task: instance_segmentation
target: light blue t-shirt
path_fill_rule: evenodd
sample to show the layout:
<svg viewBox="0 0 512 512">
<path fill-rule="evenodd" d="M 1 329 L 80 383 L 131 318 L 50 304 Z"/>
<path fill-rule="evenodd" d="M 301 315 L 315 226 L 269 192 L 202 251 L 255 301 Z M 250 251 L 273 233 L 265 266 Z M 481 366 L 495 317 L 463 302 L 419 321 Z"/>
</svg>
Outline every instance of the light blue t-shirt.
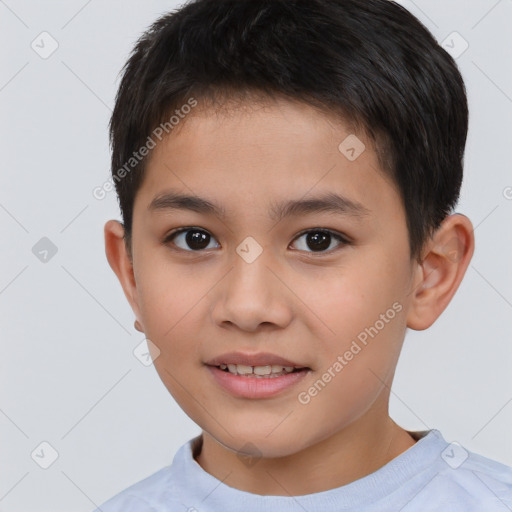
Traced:
<svg viewBox="0 0 512 512">
<path fill-rule="evenodd" d="M 418 441 L 410 448 L 373 473 L 346 485 L 321 492 L 299 496 L 264 496 L 242 491 L 227 485 L 204 470 L 193 457 L 194 444 L 199 440 L 200 436 L 190 440 L 178 449 L 171 464 L 124 490 L 103 504 L 93 512 L 263 512 L 271 511 L 286 512 L 442 512 L 507 512 L 512 510 L 512 468 L 466 450 L 457 443 L 447 443 L 438 430 L 410 432 Z"/>
</svg>

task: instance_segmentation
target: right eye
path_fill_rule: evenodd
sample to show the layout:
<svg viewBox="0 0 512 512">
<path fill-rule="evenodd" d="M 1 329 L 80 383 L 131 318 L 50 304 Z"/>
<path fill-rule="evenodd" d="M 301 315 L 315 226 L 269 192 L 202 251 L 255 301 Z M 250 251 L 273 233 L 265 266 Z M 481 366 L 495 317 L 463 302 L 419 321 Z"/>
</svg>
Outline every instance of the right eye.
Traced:
<svg viewBox="0 0 512 512">
<path fill-rule="evenodd" d="M 169 241 L 180 250 L 183 250 L 189 252 L 198 252 L 209 248 L 209 242 L 214 238 L 206 231 L 202 229 L 193 227 L 189 227 L 185 228 L 181 228 L 172 232 L 166 236 L 163 242 L 165 244 L 169 244 Z M 189 249 L 185 248 L 184 245 L 188 245 Z M 181 242 L 182 246 L 179 245 Z"/>
</svg>

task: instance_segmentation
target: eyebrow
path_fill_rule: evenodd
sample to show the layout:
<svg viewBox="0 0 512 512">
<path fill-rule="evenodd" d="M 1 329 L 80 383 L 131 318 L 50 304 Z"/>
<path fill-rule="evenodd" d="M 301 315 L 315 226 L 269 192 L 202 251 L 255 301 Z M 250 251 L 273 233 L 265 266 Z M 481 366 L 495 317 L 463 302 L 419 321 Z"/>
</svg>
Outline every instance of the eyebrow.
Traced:
<svg viewBox="0 0 512 512">
<path fill-rule="evenodd" d="M 270 204 L 269 215 L 271 219 L 278 222 L 287 217 L 305 215 L 324 212 L 353 217 L 363 217 L 368 215 L 372 212 L 362 204 L 339 194 L 331 192 L 320 196 L 306 199 L 291 200 Z M 189 195 L 171 191 L 156 196 L 147 207 L 149 211 L 182 210 L 187 210 L 208 215 L 215 215 L 222 219 L 226 219 L 226 210 L 221 206 L 207 199 L 193 195 Z"/>
</svg>

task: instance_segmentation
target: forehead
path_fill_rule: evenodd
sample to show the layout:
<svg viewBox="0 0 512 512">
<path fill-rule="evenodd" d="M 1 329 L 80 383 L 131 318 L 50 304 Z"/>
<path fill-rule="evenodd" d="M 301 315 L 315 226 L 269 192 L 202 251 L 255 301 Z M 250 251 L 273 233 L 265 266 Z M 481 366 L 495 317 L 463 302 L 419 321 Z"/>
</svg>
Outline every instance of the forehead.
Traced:
<svg viewBox="0 0 512 512">
<path fill-rule="evenodd" d="M 191 196 L 218 198 L 217 205 L 224 214 L 230 214 L 222 205 L 238 203 L 247 207 L 265 204 L 270 215 L 279 215 L 279 207 L 285 198 L 297 198 L 329 193 L 344 197 L 362 206 L 361 210 L 371 210 L 385 197 L 383 187 L 394 188 L 379 167 L 376 154 L 370 141 L 362 133 L 355 134 L 351 126 L 345 123 L 337 116 L 329 115 L 303 103 L 275 99 L 264 103 L 237 103 L 220 109 L 206 108 L 200 105 L 184 118 L 179 126 L 160 142 L 152 152 L 146 168 L 146 173 L 140 193 L 147 207 L 155 205 L 155 200 L 170 190 Z"/>
<path fill-rule="evenodd" d="M 225 99 L 217 106 L 208 101 L 203 100 L 188 114 L 182 120 L 167 138 L 167 145 L 178 147 L 182 142 L 205 146 L 213 143 L 217 144 L 223 136 L 229 136 L 229 140 L 224 140 L 225 144 L 216 148 L 218 152 L 238 147 L 273 146 L 276 150 L 279 146 L 290 156 L 290 152 L 285 149 L 293 147 L 296 151 L 302 148 L 306 151 L 314 144 L 320 149 L 317 145 L 323 145 L 326 152 L 334 151 L 332 145 L 342 133 L 356 134 L 353 123 L 347 121 L 337 114 L 316 108 L 309 104 L 296 100 L 279 97 L 256 96 L 249 100 L 233 99 Z M 365 135 L 357 133 L 360 140 L 366 139 Z M 166 143 L 160 145 L 160 150 L 165 150 Z M 178 137 L 183 133 L 186 137 Z M 279 131 L 279 137 L 275 136 Z"/>
</svg>

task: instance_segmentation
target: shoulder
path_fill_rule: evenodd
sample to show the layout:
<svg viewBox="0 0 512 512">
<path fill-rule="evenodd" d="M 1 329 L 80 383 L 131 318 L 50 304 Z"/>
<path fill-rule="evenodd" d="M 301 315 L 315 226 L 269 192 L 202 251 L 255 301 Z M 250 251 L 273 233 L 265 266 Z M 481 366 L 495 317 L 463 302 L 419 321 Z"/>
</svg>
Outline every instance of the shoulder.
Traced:
<svg viewBox="0 0 512 512">
<path fill-rule="evenodd" d="M 457 443 L 447 444 L 441 452 L 431 479 L 425 488 L 426 493 L 431 504 L 437 503 L 437 507 L 433 506 L 431 510 L 448 510 L 469 512 L 484 510 L 488 512 L 512 509 L 512 468 L 496 461 L 465 449 Z"/>
<path fill-rule="evenodd" d="M 198 436 L 184 443 L 176 452 L 171 464 L 164 467 L 120 492 L 105 502 L 92 512 L 167 512 L 171 510 L 183 510 L 183 502 L 187 500 L 185 494 L 190 498 L 194 498 L 195 488 L 198 478 L 198 474 L 202 476 L 202 471 L 198 471 L 199 465 L 194 461 L 193 456 L 202 438 Z"/>
</svg>

